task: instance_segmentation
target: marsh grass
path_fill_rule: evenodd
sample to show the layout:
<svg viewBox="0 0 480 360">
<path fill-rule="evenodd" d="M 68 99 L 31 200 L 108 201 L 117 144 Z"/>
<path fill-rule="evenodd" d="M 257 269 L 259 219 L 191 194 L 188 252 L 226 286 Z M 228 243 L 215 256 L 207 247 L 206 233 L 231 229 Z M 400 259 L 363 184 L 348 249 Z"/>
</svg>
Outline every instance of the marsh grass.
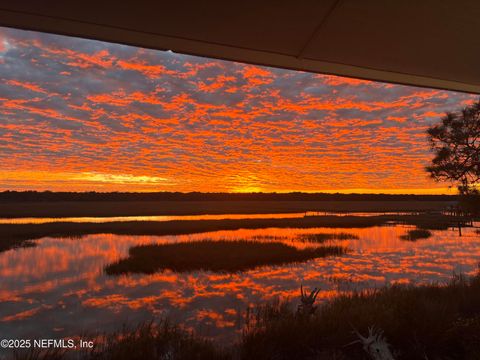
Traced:
<svg viewBox="0 0 480 360">
<path fill-rule="evenodd" d="M 32 240 L 44 237 L 79 237 L 92 234 L 139 235 L 177 235 L 208 232 L 222 230 L 277 228 L 313 228 L 317 227 L 338 228 L 363 228 L 375 226 L 381 226 L 393 222 L 416 226 L 422 229 L 448 229 L 450 221 L 449 216 L 422 214 L 424 215 L 386 215 L 366 217 L 354 216 L 329 216 L 281 219 L 234 219 L 212 220 L 190 220 L 157 222 L 153 221 L 130 221 L 103 223 L 78 223 L 66 222 L 35 224 L 0 224 L 0 251 L 4 251 L 21 246 L 27 240 Z"/>
<path fill-rule="evenodd" d="M 429 230 L 423 229 L 414 229 L 412 230 L 408 230 L 406 235 L 404 235 L 400 236 L 400 239 L 410 241 L 415 241 L 420 239 L 424 239 L 428 238 L 432 236 L 432 234 Z"/>
<path fill-rule="evenodd" d="M 0 252 L 5 251 L 12 249 L 16 249 L 34 247 L 36 246 L 36 242 L 32 240 L 20 239 L 1 239 L 0 237 Z"/>
<path fill-rule="evenodd" d="M 478 275 L 470 280 L 457 276 L 446 286 L 431 285 L 418 287 L 401 285 L 396 285 L 372 291 L 364 291 L 338 297 L 319 307 L 316 314 L 310 318 L 296 316 L 294 308 L 284 303 L 265 304 L 259 307 L 254 322 L 244 332 L 240 349 L 242 359 L 367 359 L 360 343 L 349 345 L 359 338 L 352 332 L 354 327 L 365 336 L 368 332 L 368 327 L 374 325 L 383 330 L 397 360 L 426 359 L 480 359 L 480 279 Z"/>
<path fill-rule="evenodd" d="M 145 273 L 149 274 L 168 269 L 179 272 L 185 272 L 203 270 L 217 272 L 234 272 L 243 271 L 266 265 L 279 265 L 287 263 L 301 262 L 316 258 L 343 254 L 348 250 L 340 246 L 323 246 L 314 248 L 300 249 L 278 242 L 257 242 L 244 240 L 224 241 L 201 240 L 202 241 L 161 244 L 143 245 L 130 248 L 129 257 L 112 264 L 106 266 L 105 272 L 110 275 L 116 275 L 128 273 Z"/>
<path fill-rule="evenodd" d="M 26 350 L 14 350 L 13 355 L 12 353 L 11 359 L 16 360 L 63 360 L 67 358 L 67 350 L 58 348 L 48 348 L 46 349 L 33 348 Z M 0 359 L 4 359 L 0 357 Z"/>
<path fill-rule="evenodd" d="M 68 351 L 56 349 L 41 350 L 33 349 L 14 353 L 13 360 L 65 360 L 70 359 L 93 360 L 225 360 L 231 358 L 227 352 L 206 339 L 198 337 L 165 319 L 155 322 L 148 322 L 142 323 L 135 327 L 124 326 L 116 332 L 108 334 L 99 334 L 84 338 L 95 339 L 93 349 L 72 350 Z"/>
<path fill-rule="evenodd" d="M 103 335 L 100 339 L 97 346 L 86 352 L 84 358 L 90 360 L 125 360 L 162 359 L 188 360 L 192 359 L 203 360 L 222 360 L 228 358 L 226 353 L 222 350 L 215 346 L 208 340 L 195 336 L 190 332 L 183 329 L 178 326 L 171 323 L 167 320 L 162 320 L 157 323 L 151 322 L 143 323 L 133 329 L 126 327 L 115 333 Z"/>
<path fill-rule="evenodd" d="M 309 242 L 322 243 L 331 240 L 346 240 L 359 239 L 358 235 L 347 233 L 342 232 L 340 233 L 321 233 L 305 234 L 301 234 L 297 236 L 297 239 L 304 242 Z"/>
</svg>

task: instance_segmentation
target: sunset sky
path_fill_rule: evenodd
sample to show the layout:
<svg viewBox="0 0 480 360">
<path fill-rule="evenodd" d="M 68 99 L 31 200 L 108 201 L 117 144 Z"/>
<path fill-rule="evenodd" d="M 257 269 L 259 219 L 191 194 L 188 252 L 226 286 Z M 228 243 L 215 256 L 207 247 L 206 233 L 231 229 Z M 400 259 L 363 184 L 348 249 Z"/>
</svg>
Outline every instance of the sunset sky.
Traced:
<svg viewBox="0 0 480 360">
<path fill-rule="evenodd" d="M 314 191 L 411 193 L 445 193 L 449 184 L 435 184 L 423 170 L 431 157 L 425 133 L 427 126 L 438 120 L 446 110 L 455 110 L 475 100 L 473 95 L 387 84 L 228 62 L 88 40 L 0 28 L 0 190 L 123 191 L 194 191 L 263 192 Z"/>
</svg>

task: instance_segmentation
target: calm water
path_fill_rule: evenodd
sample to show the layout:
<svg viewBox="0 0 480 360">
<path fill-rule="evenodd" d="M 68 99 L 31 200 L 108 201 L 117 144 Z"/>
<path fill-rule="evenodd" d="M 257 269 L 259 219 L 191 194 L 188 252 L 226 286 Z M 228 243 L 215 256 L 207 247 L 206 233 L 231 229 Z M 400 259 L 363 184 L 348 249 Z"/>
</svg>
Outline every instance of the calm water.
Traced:
<svg viewBox="0 0 480 360">
<path fill-rule="evenodd" d="M 303 217 L 306 213 L 278 213 L 274 214 L 215 214 L 193 215 L 171 215 L 149 216 L 127 216 L 105 217 L 64 217 L 54 218 L 50 217 L 30 218 L 0 218 L 0 224 L 36 224 L 58 222 L 93 223 L 123 222 L 126 221 L 161 221 L 159 222 L 178 220 L 211 220 L 234 219 L 254 219 L 287 218 L 298 218 Z"/>
<path fill-rule="evenodd" d="M 149 216 L 126 216 L 104 217 L 60 217 L 16 218 L 0 218 L 0 224 L 37 224 L 59 222 L 92 223 L 122 222 L 127 221 L 161 221 L 159 222 L 178 220 L 211 220 L 234 219 L 258 219 L 301 218 L 305 216 L 359 216 L 363 217 L 368 216 L 393 215 L 403 215 L 416 214 L 412 212 L 346 212 L 342 213 L 336 212 L 303 212 L 299 213 L 277 213 L 255 214 L 214 214 L 192 215 L 171 215 Z"/>
<path fill-rule="evenodd" d="M 0 253 L 0 334 L 8 334 L 10 338 L 42 338 L 69 336 L 95 330 L 114 330 L 124 323 L 131 323 L 166 315 L 204 335 L 221 340 L 231 339 L 239 332 L 242 325 L 242 317 L 247 306 L 279 297 L 297 301 L 300 283 L 308 287 L 321 286 L 319 298 L 325 300 L 341 292 L 382 286 L 387 283 L 404 282 L 446 282 L 454 273 L 474 274 L 480 259 L 480 237 L 471 229 L 465 229 L 461 238 L 455 231 L 433 231 L 432 238 L 410 242 L 398 239 L 412 227 L 396 225 L 361 229 L 284 229 L 236 230 L 177 236 L 136 236 L 92 235 L 79 238 L 44 238 L 37 241 L 38 247 L 17 249 Z M 130 246 L 147 243 L 164 243 L 210 239 L 255 239 L 266 242 L 265 236 L 278 236 L 284 242 L 297 247 L 319 246 L 297 241 L 298 235 L 308 233 L 330 233 L 345 232 L 357 235 L 359 240 L 332 241 L 347 246 L 352 251 L 340 257 L 323 258 L 296 264 L 263 267 L 235 274 L 221 274 L 202 271 L 191 273 L 175 273 L 170 271 L 149 275 L 107 276 L 103 270 L 104 266 L 126 256 Z"/>
</svg>

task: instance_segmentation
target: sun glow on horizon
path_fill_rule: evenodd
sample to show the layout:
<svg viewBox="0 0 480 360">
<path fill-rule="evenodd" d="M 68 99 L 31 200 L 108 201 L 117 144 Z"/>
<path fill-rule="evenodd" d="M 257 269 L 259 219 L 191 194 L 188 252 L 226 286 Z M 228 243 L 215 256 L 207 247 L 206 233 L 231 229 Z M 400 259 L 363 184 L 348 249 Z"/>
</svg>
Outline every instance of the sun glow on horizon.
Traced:
<svg viewBox="0 0 480 360">
<path fill-rule="evenodd" d="M 158 177 L 154 176 L 141 175 L 119 174 L 108 174 L 92 172 L 85 172 L 71 178 L 73 180 L 87 181 L 94 182 L 98 182 L 110 184 L 148 184 L 155 185 L 165 183 L 169 181 L 167 178 Z"/>
<path fill-rule="evenodd" d="M 166 178 L 143 175 L 117 174 L 93 173 L 88 172 L 79 174 L 73 173 L 41 171 L 6 171 L 0 170 L 0 177 L 7 186 L 0 188 L 0 191 L 13 190 L 28 191 L 51 191 L 53 187 L 58 191 L 92 191 L 107 192 L 111 191 L 144 192 L 171 191 L 188 192 L 192 190 L 175 183 Z M 320 188 L 312 190 L 297 189 L 265 188 L 251 184 L 245 184 L 240 187 L 202 190 L 205 192 L 255 193 L 291 193 L 295 192 L 314 193 L 368 194 L 382 194 L 455 195 L 457 192 L 455 187 L 417 188 L 360 188 L 338 189 L 324 189 Z M 21 183 L 21 188 L 15 185 Z"/>
</svg>

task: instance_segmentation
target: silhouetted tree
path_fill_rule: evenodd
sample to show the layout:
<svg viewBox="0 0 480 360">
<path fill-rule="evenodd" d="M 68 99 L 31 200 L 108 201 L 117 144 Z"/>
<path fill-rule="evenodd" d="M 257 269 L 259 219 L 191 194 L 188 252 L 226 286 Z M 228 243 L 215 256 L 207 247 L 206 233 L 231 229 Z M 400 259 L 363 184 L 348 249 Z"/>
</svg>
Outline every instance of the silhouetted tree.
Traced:
<svg viewBox="0 0 480 360">
<path fill-rule="evenodd" d="M 447 181 L 456 184 L 461 195 L 475 195 L 477 199 L 479 193 L 478 184 L 480 177 L 480 100 L 460 111 L 448 113 L 442 118 L 440 122 L 430 127 L 427 131 L 431 148 L 435 155 L 430 166 L 425 167 L 435 181 Z"/>
</svg>

